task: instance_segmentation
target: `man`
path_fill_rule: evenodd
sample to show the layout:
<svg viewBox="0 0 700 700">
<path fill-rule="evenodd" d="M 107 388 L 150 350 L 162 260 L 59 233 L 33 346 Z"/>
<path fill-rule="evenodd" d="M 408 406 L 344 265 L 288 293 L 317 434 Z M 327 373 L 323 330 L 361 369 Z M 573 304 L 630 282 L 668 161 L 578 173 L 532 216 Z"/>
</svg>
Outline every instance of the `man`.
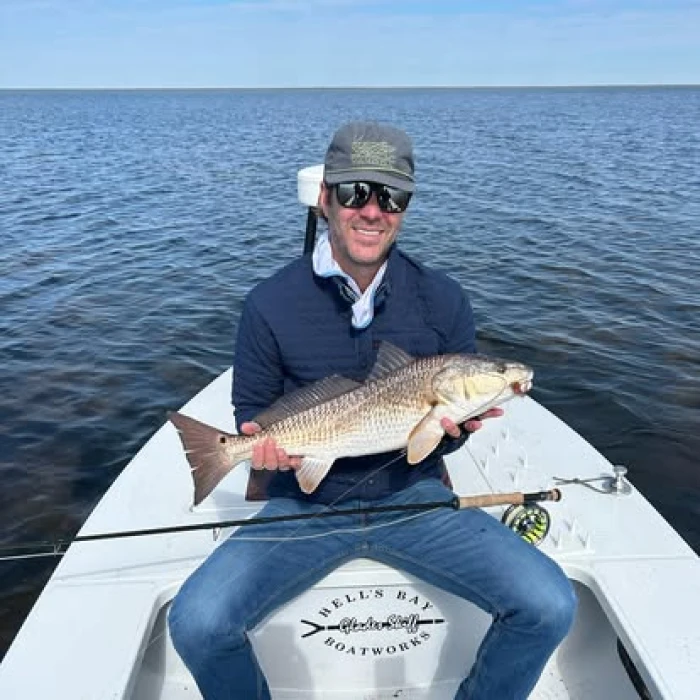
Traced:
<svg viewBox="0 0 700 700">
<path fill-rule="evenodd" d="M 383 527 L 371 527 L 359 516 L 304 521 L 304 526 L 279 523 L 257 527 L 254 535 L 233 533 L 186 582 L 174 602 L 169 619 L 173 642 L 207 700 L 270 698 L 268 688 L 246 635 L 270 612 L 304 591 L 343 563 L 357 556 L 377 559 L 471 601 L 492 615 L 494 620 L 481 645 L 473 668 L 455 697 L 473 700 L 514 700 L 527 697 L 548 658 L 570 627 L 576 605 L 571 585 L 555 563 L 481 510 L 440 511 L 392 524 L 389 517 L 378 518 Z M 239 328 L 234 367 L 233 396 L 238 426 L 247 435 L 260 430 L 252 419 L 282 395 L 333 373 L 364 381 L 371 369 L 380 341 L 389 341 L 415 356 L 475 351 L 475 333 L 471 306 L 459 285 L 443 274 L 419 264 L 400 251 L 395 242 L 415 185 L 412 146 L 404 132 L 382 124 L 357 122 L 345 125 L 335 134 L 326 155 L 320 204 L 329 232 L 320 237 L 312 254 L 298 259 L 255 288 L 246 299 Z M 255 449 L 252 466 L 274 474 L 268 488 L 270 499 L 260 515 L 315 514 L 343 502 L 345 507 L 447 500 L 451 497 L 442 456 L 460 446 L 482 423 L 475 419 L 460 427 L 443 418 L 446 436 L 433 455 L 411 467 L 401 452 L 338 460 L 315 492 L 306 496 L 299 489 L 293 471 L 301 462 L 269 439 Z M 494 409 L 480 418 L 499 416 L 502 410 Z"/>
</svg>

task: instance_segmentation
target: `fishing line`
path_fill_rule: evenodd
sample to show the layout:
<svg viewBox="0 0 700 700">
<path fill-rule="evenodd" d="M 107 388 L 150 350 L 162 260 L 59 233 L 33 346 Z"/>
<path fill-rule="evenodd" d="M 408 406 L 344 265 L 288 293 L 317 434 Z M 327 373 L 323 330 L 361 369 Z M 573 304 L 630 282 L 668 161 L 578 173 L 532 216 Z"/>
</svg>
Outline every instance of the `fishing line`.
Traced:
<svg viewBox="0 0 700 700">
<path fill-rule="evenodd" d="M 242 541 L 256 540 L 261 541 L 277 541 L 277 545 L 260 557 L 259 563 L 274 553 L 278 547 L 287 542 L 304 540 L 350 532 L 361 532 L 403 523 L 435 511 L 436 509 L 427 510 L 386 523 L 350 528 L 341 528 L 313 535 L 297 535 L 304 527 L 308 527 L 311 521 L 330 513 L 337 512 L 336 505 L 350 492 L 381 472 L 395 462 L 405 457 L 407 451 L 403 450 L 395 457 L 380 465 L 368 473 L 364 477 L 341 493 L 337 498 L 317 513 L 311 514 L 304 518 L 294 530 L 284 537 L 274 538 L 262 538 L 246 537 L 237 535 L 238 530 L 229 536 L 227 540 L 233 537 Z M 6 562 L 32 559 L 49 556 L 62 556 L 66 553 L 60 549 L 66 543 L 70 547 L 71 542 L 67 543 L 59 541 L 51 544 L 53 551 L 47 552 L 12 555 L 0 557 L 0 562 Z M 235 581 L 243 572 L 234 577 L 227 579 L 216 586 L 213 594 Z M 167 633 L 165 631 L 150 639 L 147 648 L 158 642 Z M 359 514 L 362 509 L 357 509 Z"/>
<path fill-rule="evenodd" d="M 317 513 L 294 516 L 279 516 L 280 520 L 304 520 L 297 529 L 283 537 L 268 538 L 252 537 L 236 537 L 242 540 L 276 541 L 280 542 L 310 539 L 346 532 L 357 532 L 363 529 L 369 530 L 394 524 L 399 524 L 415 516 L 398 519 L 384 525 L 364 526 L 360 528 L 341 528 L 309 536 L 303 535 L 297 536 L 296 533 L 314 519 L 328 517 L 332 515 L 359 515 L 364 513 L 376 513 L 382 510 L 391 511 L 425 507 L 433 504 L 406 504 L 402 506 L 374 507 L 336 510 L 335 506 L 352 490 L 357 488 L 406 455 L 405 448 L 394 458 L 383 463 L 365 475 L 355 484 L 350 486 L 333 501 Z M 33 543 L 27 546 L 50 548 L 49 551 L 0 556 L 0 562 L 21 560 L 54 556 L 63 556 L 72 542 L 143 535 L 165 534 L 211 528 L 215 533 L 223 528 L 241 526 L 247 524 L 262 524 L 273 521 L 277 518 L 266 519 L 253 517 L 252 520 L 223 522 L 217 525 L 204 523 L 187 526 L 176 526 L 169 528 L 108 533 L 101 535 L 77 537 L 70 541 L 59 540 L 52 542 Z M 436 508 L 449 504 L 438 503 Z M 215 534 L 216 541 L 220 535 Z M 431 513 L 435 509 L 426 510 Z M 482 409 L 487 404 L 482 404 Z"/>
<path fill-rule="evenodd" d="M 0 546 L 0 552 L 25 549 L 30 551 L 0 556 L 0 562 L 41 557 L 63 556 L 71 545 L 75 543 L 114 539 L 124 539 L 132 537 L 182 533 L 209 529 L 216 533 L 226 528 L 268 524 L 279 522 L 307 521 L 335 516 L 372 514 L 382 512 L 393 512 L 409 510 L 422 510 L 449 505 L 449 501 L 431 503 L 403 504 L 383 506 L 372 506 L 338 509 L 334 507 L 351 489 L 361 485 L 366 480 L 402 457 L 402 454 L 380 465 L 355 484 L 344 491 L 332 502 L 317 512 L 270 516 L 256 517 L 179 525 L 81 535 L 66 540 L 58 539 L 51 541 L 36 541 Z M 279 539 L 293 539 L 293 532 Z M 213 538 L 218 541 L 218 534 Z"/>
<path fill-rule="evenodd" d="M 560 500 L 561 494 L 557 489 L 545 492 L 529 493 L 490 494 L 468 497 L 455 497 L 447 501 L 439 501 L 431 503 L 412 503 L 362 508 L 333 510 L 328 506 L 318 513 L 305 518 L 305 522 L 286 537 L 245 537 L 240 535 L 240 529 L 228 538 L 227 542 L 239 540 L 244 541 L 275 542 L 276 544 L 255 561 L 258 565 L 274 553 L 283 543 L 316 539 L 320 537 L 347 532 L 368 532 L 377 528 L 400 524 L 434 512 L 438 509 L 449 507 L 455 509 L 501 505 L 505 503 L 529 503 L 540 500 Z M 304 536 L 298 535 L 299 531 L 311 521 L 324 515 L 358 515 L 409 509 L 420 508 L 423 512 L 385 523 L 355 527 L 341 528 L 331 531 Z M 222 582 L 212 593 L 237 580 L 233 578 Z M 399 454 L 395 459 L 382 465 L 371 473 L 376 473 L 385 468 L 392 462 L 401 457 Z M 157 635 L 150 643 L 157 641 L 162 635 Z M 240 576 L 246 572 L 241 571 L 236 576 Z"/>
<path fill-rule="evenodd" d="M 280 537 L 248 537 L 244 536 L 236 537 L 236 541 L 266 541 L 270 542 L 281 541 L 301 541 L 321 538 L 329 535 L 371 531 L 404 523 L 435 512 L 441 509 L 438 505 L 434 508 L 426 509 L 412 515 L 394 519 L 389 522 L 356 527 L 341 528 L 320 533 L 298 536 L 291 539 Z"/>
<path fill-rule="evenodd" d="M 233 539 L 243 541 L 277 542 L 277 544 L 260 557 L 257 563 L 261 563 L 276 552 L 278 547 L 288 542 L 311 540 L 346 533 L 368 532 L 381 528 L 403 524 L 434 512 L 439 508 L 448 504 L 438 504 L 433 508 L 388 522 L 354 527 L 339 528 L 309 535 L 303 535 L 299 534 L 303 529 L 309 527 L 313 520 L 334 514 L 343 515 L 336 507 L 351 491 L 355 490 L 393 464 L 406 456 L 405 448 L 393 458 L 381 464 L 363 476 L 360 480 L 343 491 L 339 496 L 317 513 L 308 514 L 299 525 L 286 535 L 281 537 L 247 537 L 238 534 L 238 530 L 228 536 L 227 540 Z M 66 543 L 70 547 L 71 542 L 67 543 L 59 541 L 51 544 L 53 551 L 48 552 L 20 554 L 0 557 L 0 561 L 15 561 L 50 556 L 61 556 L 66 553 L 60 549 Z M 234 579 L 229 578 L 215 587 L 214 593 L 233 583 L 237 577 L 245 572 L 240 572 Z M 165 631 L 150 640 L 149 647 L 161 639 Z M 363 510 L 371 512 L 371 506 L 365 509 L 358 508 L 354 514 L 360 515 Z M 420 508 L 422 504 L 405 504 L 408 509 L 413 506 Z M 482 408 L 487 405 L 482 403 Z M 122 536 L 128 536 L 127 532 Z"/>
<path fill-rule="evenodd" d="M 6 562 L 20 560 L 39 558 L 45 558 L 51 556 L 63 556 L 64 552 L 57 550 L 54 552 L 50 552 L 32 553 L 21 555 L 5 555 L 0 558 L 0 562 Z"/>
<path fill-rule="evenodd" d="M 316 514 L 312 514 L 287 536 L 278 540 L 276 545 L 258 559 L 258 564 L 263 562 L 273 554 L 281 546 L 285 543 L 297 540 L 302 541 L 304 537 L 297 537 L 297 533 L 322 514 L 333 510 L 336 505 L 349 493 L 406 455 L 407 451 L 403 450 L 395 457 L 371 471 L 356 483 L 350 486 L 335 499 Z M 240 572 L 233 577 L 223 581 L 212 591 L 212 595 L 234 583 L 244 572 Z M 166 634 L 167 628 L 166 622 L 165 630 L 150 641 L 147 648 L 159 641 Z M 225 540 L 239 539 L 238 529 Z M 241 541 L 245 541 L 241 535 Z M 260 542 L 265 540 L 258 538 Z M 333 534 L 338 534 L 338 530 Z M 208 558 L 208 554 L 204 561 Z"/>
</svg>

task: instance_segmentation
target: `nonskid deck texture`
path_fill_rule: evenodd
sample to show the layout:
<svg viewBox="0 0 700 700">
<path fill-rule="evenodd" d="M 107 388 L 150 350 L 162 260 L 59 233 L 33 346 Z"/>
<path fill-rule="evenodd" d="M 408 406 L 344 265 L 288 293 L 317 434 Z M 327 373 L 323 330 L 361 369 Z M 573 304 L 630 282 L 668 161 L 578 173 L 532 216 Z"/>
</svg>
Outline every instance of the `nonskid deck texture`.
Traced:
<svg viewBox="0 0 700 700">
<path fill-rule="evenodd" d="M 626 647 L 652 697 L 679 700 L 695 700 L 700 669 L 700 608 L 696 601 L 700 583 L 700 559 L 635 489 L 629 496 L 602 495 L 580 485 L 568 485 L 562 502 L 547 504 L 553 525 L 541 548 L 560 563 L 576 586 L 580 602 L 576 624 L 548 665 L 532 697 L 625 700 L 639 697 L 619 659 L 618 637 Z M 190 532 L 74 545 L 62 561 L 0 667 L 0 697 L 19 700 L 49 697 L 59 700 L 126 698 L 138 700 L 199 698 L 199 693 L 174 651 L 164 626 L 167 608 L 182 581 L 228 533 Z M 342 567 L 258 626 L 252 638 L 277 700 L 337 698 L 375 700 L 393 697 L 448 700 L 468 668 L 489 619 L 471 605 L 375 562 L 359 559 Z M 542 490 L 554 486 L 554 478 L 587 478 L 611 474 L 611 464 L 559 420 L 529 398 L 509 403 L 505 418 L 491 421 L 447 462 L 458 494 Z M 84 526 L 82 534 L 249 517 L 260 507 L 242 499 L 247 477 L 245 468 L 235 469 L 197 510 L 191 510 L 192 486 L 188 467 L 173 427 L 167 424 L 149 441 L 120 476 Z M 186 413 L 229 430 L 232 426 L 229 371 L 217 379 L 182 410 Z M 388 620 L 399 620 L 392 629 L 352 631 L 347 621 Z M 444 623 L 419 624 L 429 616 Z M 42 659 L 42 674 L 36 673 L 36 658 Z M 500 518 L 503 507 L 489 510 Z"/>
</svg>

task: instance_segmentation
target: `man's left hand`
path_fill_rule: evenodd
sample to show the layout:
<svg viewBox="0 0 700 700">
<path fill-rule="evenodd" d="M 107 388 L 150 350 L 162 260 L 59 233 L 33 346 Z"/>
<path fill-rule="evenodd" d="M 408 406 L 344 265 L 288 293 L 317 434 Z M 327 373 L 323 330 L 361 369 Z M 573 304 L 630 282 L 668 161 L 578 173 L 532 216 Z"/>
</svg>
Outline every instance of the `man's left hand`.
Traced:
<svg viewBox="0 0 700 700">
<path fill-rule="evenodd" d="M 503 416 L 505 411 L 501 408 L 497 407 L 491 409 L 480 415 L 468 420 L 460 426 L 448 418 L 445 417 L 441 419 L 441 424 L 446 434 L 454 438 L 459 438 L 462 434 L 462 430 L 470 433 L 475 432 L 482 427 L 482 420 Z"/>
</svg>

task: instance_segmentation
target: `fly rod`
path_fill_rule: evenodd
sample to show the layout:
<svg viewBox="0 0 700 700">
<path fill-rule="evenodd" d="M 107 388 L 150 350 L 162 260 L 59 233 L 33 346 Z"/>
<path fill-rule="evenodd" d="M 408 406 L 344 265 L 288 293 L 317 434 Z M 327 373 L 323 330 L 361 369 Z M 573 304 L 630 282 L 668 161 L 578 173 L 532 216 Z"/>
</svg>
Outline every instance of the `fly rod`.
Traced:
<svg viewBox="0 0 700 700">
<path fill-rule="evenodd" d="M 205 530 L 209 530 L 283 522 L 345 516 L 409 511 L 418 512 L 442 508 L 449 508 L 456 510 L 504 505 L 519 505 L 547 501 L 559 501 L 562 497 L 559 489 L 555 488 L 550 490 L 530 493 L 519 492 L 488 494 L 469 496 L 455 496 L 449 500 L 380 506 L 375 506 L 327 510 L 313 514 L 294 514 L 229 520 L 154 528 L 79 535 L 69 540 L 36 541 L 0 547 L 0 561 L 40 557 L 62 556 L 71 544 L 79 542 L 86 542 Z"/>
</svg>

